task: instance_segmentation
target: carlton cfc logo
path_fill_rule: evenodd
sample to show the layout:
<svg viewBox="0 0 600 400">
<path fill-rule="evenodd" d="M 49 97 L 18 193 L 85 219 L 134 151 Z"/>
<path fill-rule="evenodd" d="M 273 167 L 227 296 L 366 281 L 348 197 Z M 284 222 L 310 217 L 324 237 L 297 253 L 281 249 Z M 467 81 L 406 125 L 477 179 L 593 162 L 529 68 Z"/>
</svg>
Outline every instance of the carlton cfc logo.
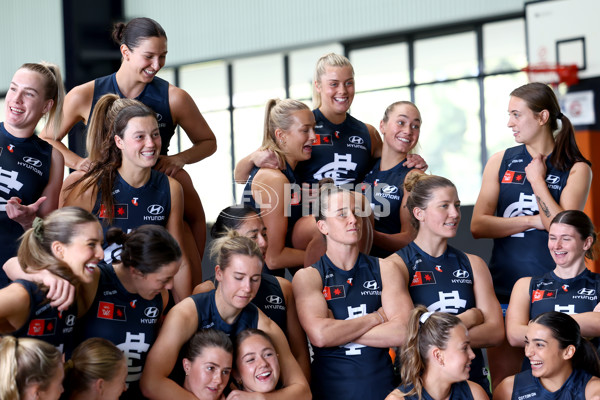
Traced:
<svg viewBox="0 0 600 400">
<path fill-rule="evenodd" d="M 350 142 L 357 145 L 361 145 L 364 144 L 364 139 L 358 136 L 351 136 L 349 139 Z"/>
<path fill-rule="evenodd" d="M 152 204 L 154 205 L 150 205 L 147 209 L 148 213 L 152 214 L 153 215 L 158 215 L 163 213 L 164 209 L 164 207 L 160 205 L 156 204 Z"/>
<path fill-rule="evenodd" d="M 23 161 L 26 163 L 31 165 L 35 167 L 40 167 L 42 166 L 42 162 L 39 160 L 32 157 L 26 157 L 23 157 Z"/>
<path fill-rule="evenodd" d="M 276 304 L 277 305 L 282 304 L 283 300 L 279 296 L 275 295 L 270 295 L 266 297 L 267 302 L 268 302 L 272 304 Z"/>
</svg>

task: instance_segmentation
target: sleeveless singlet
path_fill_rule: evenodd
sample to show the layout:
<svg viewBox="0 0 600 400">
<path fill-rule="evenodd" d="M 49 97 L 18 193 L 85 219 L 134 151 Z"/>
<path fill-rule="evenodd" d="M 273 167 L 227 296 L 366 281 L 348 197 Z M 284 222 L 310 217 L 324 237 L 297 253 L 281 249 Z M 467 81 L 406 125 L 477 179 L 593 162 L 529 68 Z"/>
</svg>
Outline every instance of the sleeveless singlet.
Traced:
<svg viewBox="0 0 600 400">
<path fill-rule="evenodd" d="M 394 388 L 393 368 L 387 348 L 370 347 L 350 342 L 342 346 L 320 348 L 313 346 L 314 360 L 311 366 L 311 386 L 314 399 L 328 399 L 332 398 L 349 399 L 384 399 Z M 342 320 L 356 318 L 377 311 L 381 306 L 381 294 L 382 286 L 379 259 L 362 254 L 360 254 L 353 268 L 348 271 L 341 270 L 325 255 L 313 266 L 320 274 L 323 285 L 323 294 L 335 319 Z"/>
<path fill-rule="evenodd" d="M 283 332 L 287 333 L 287 309 L 283 292 L 280 284 L 276 277 L 263 272 L 261 275 L 261 282 L 257 293 L 252 302 L 256 306 L 280 327 Z"/>
<path fill-rule="evenodd" d="M 494 239 L 494 244 L 489 265 L 494 283 L 495 290 L 501 303 L 507 303 L 514 284 L 520 278 L 526 276 L 540 276 L 554 268 L 555 264 L 547 247 L 548 237 L 548 231 L 532 229 L 506 237 Z M 524 145 L 506 149 L 500 168 L 498 176 L 500 184 L 500 190 L 496 212 L 496 216 L 507 218 L 526 215 L 539 215 L 538 205 L 530 183 L 526 180 L 525 167 L 533 160 Z M 548 158 L 546 162 L 547 171 L 546 176 L 546 181 L 549 191 L 556 202 L 560 202 L 560 197 L 569 176 L 569 171 L 560 171 L 551 165 Z"/>
<path fill-rule="evenodd" d="M 421 249 L 415 242 L 411 242 L 405 247 L 395 252 L 401 257 L 405 264 L 409 275 L 409 293 L 415 305 L 420 304 L 426 306 L 431 311 L 438 311 L 450 313 L 456 315 L 476 306 L 475 295 L 473 289 L 473 272 L 469 259 L 465 253 L 451 246 L 439 257 L 432 257 Z M 487 377 L 488 373 L 481 349 L 473 348 L 476 357 L 472 361 L 471 365 L 470 380 L 481 385 L 490 394 L 489 381 Z"/>
<path fill-rule="evenodd" d="M 554 400 L 585 400 L 585 388 L 592 375 L 587 372 L 580 370 L 574 370 L 560 389 L 554 392 L 550 392 L 543 387 L 538 378 L 532 376 L 531 371 L 524 371 L 515 375 L 512 395 L 511 399 L 516 400 L 531 400 L 535 399 Z"/>
<path fill-rule="evenodd" d="M 40 198 L 49 181 L 52 155 L 52 146 L 34 135 L 28 138 L 18 138 L 11 135 L 4 127 L 4 123 L 0 123 L 0 241 L 2 245 L 0 249 L 0 289 L 8 285 L 10 281 L 1 267 L 9 258 L 16 256 L 20 241 L 19 237 L 25 232 L 19 223 L 9 218 L 6 212 L 6 203 L 12 197 L 19 197 L 25 205 L 32 204 Z"/>
<path fill-rule="evenodd" d="M 450 393 L 449 400 L 473 400 L 473 396 L 470 388 L 467 381 L 463 381 L 452 384 Z M 433 399 L 423 387 L 422 395 L 421 399 L 418 398 L 417 394 L 409 396 L 405 396 L 403 400 L 433 400 Z M 398 387 L 399 390 L 404 393 L 408 393 L 413 387 L 412 383 L 407 385 L 403 385 Z"/>
<path fill-rule="evenodd" d="M 169 97 L 168 93 L 169 87 L 169 83 L 161 78 L 155 76 L 151 82 L 147 84 L 141 94 L 135 99 L 149 107 L 156 113 L 162 143 L 160 155 L 167 155 L 170 141 L 175 131 L 176 126 L 173 122 L 169 104 Z M 94 108 L 98 100 L 104 95 L 109 93 L 118 95 L 122 98 L 125 98 L 118 87 L 116 79 L 116 73 L 94 80 L 94 92 L 92 104 L 88 121 L 90 120 Z"/>
<path fill-rule="evenodd" d="M 10 335 L 17 337 L 27 337 L 41 340 L 52 344 L 65 354 L 65 359 L 69 359 L 74 348 L 74 330 L 77 319 L 77 305 L 75 301 L 66 311 L 59 311 L 55 308 L 51 307 L 46 298 L 46 292 L 41 290 L 37 284 L 29 281 L 18 279 L 14 283 L 19 284 L 27 290 L 30 300 L 30 312 L 26 323 L 19 329 Z"/>
<path fill-rule="evenodd" d="M 401 232 L 400 216 L 400 212 L 404 191 L 404 180 L 406 176 L 412 169 L 402 165 L 406 160 L 402 161 L 391 169 L 384 171 L 380 170 L 381 159 L 378 159 L 372 170 L 368 173 L 364 179 L 365 184 L 361 188 L 364 195 L 370 200 L 371 206 L 374 212 L 374 229 L 379 232 L 390 234 L 395 234 Z M 373 244 L 370 255 L 382 258 L 384 258 L 394 253 L 393 252 L 385 250 Z"/>
<path fill-rule="evenodd" d="M 78 343 L 92 337 L 101 337 L 110 341 L 123 351 L 127 358 L 128 372 L 126 380 L 128 388 L 120 398 L 125 399 L 137 399 L 142 398 L 139 383 L 147 355 L 158 335 L 158 324 L 163 311 L 163 300 L 160 292 L 151 300 L 146 300 L 139 295 L 128 292 L 122 284 L 111 265 L 101 263 L 98 265 L 100 272 L 100 278 L 95 297 L 88 311 L 77 323 L 77 331 Z"/>
<path fill-rule="evenodd" d="M 196 306 L 198 314 L 198 330 L 203 329 L 212 328 L 223 332 L 229 336 L 234 340 L 237 334 L 246 329 L 251 328 L 257 328 L 258 324 L 258 308 L 252 303 L 248 304 L 240 313 L 233 324 L 229 324 L 222 319 L 218 311 L 215 300 L 215 289 L 208 292 L 195 294 L 190 296 Z"/>
<path fill-rule="evenodd" d="M 325 118 L 318 108 L 313 111 L 316 122 L 315 128 L 316 140 L 313 144 L 311 159 L 298 163 L 295 172 L 299 182 L 313 184 L 324 178 L 332 178 L 336 185 L 355 184 L 362 182 L 363 178 L 371 167 L 371 139 L 367 126 L 347 113 L 345 121 L 340 124 L 334 124 Z"/>
<path fill-rule="evenodd" d="M 109 227 L 119 227 L 126 233 L 142 225 L 149 224 L 166 226 L 170 214 L 171 204 L 171 196 L 168 178 L 165 174 L 152 169 L 149 181 L 139 189 L 131 186 L 117 173 L 113 188 L 114 208 L 112 224 L 108 225 L 105 220 L 106 212 L 101 202 L 101 194 L 99 191 L 92 213 L 100 218 L 105 237 Z M 104 249 L 104 260 L 107 264 L 119 259 L 122 246 L 115 243 L 109 245 L 106 241 L 103 245 Z"/>
</svg>

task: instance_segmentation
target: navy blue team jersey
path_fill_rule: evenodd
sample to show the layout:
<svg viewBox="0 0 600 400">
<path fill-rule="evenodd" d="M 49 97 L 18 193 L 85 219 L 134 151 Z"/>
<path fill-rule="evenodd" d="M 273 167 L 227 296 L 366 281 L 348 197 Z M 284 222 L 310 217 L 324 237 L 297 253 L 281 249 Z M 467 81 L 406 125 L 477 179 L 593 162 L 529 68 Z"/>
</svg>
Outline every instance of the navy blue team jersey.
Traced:
<svg viewBox="0 0 600 400">
<path fill-rule="evenodd" d="M 311 388 L 314 399 L 384 399 L 394 388 L 393 368 L 388 349 L 371 347 L 350 342 L 341 346 L 320 348 L 313 346 L 314 360 L 311 366 Z M 348 271 L 340 270 L 325 254 L 313 267 L 319 272 L 323 285 L 323 294 L 335 319 L 342 320 L 356 318 L 376 311 L 382 306 L 381 297 L 382 286 L 379 259 L 362 254 L 360 254 L 353 268 Z"/>
<path fill-rule="evenodd" d="M 96 202 L 92 211 L 100 220 L 105 236 L 110 227 L 120 227 L 125 234 L 142 225 L 149 224 L 166 226 L 169 218 L 171 206 L 171 195 L 168 177 L 164 174 L 153 169 L 149 180 L 143 187 L 135 188 L 129 185 L 118 173 L 113 186 L 114 210 L 113 214 L 112 225 L 108 225 L 105 219 L 107 215 L 104 207 L 101 203 L 101 193 L 98 191 Z M 109 245 L 106 241 L 103 245 L 104 249 L 104 260 L 107 264 L 119 259 L 122 246 L 115 243 Z"/>
<path fill-rule="evenodd" d="M 524 371 L 515 375 L 512 395 L 511 399 L 515 400 L 532 399 L 559 400 L 585 400 L 585 388 L 592 375 L 585 371 L 579 370 L 574 370 L 569 377 L 559 390 L 552 392 L 545 389 L 538 379 L 532 375 L 531 371 Z"/>
<path fill-rule="evenodd" d="M 451 387 L 451 392 L 448 400 L 473 400 L 473 396 L 470 388 L 467 381 L 460 381 L 462 382 L 453 383 Z M 422 393 L 422 397 L 420 399 L 416 394 L 409 396 L 405 396 L 403 400 L 434 400 L 423 387 Z M 407 385 L 402 385 L 397 388 L 404 393 L 408 393 L 413 387 L 412 383 Z"/>
<path fill-rule="evenodd" d="M 30 300 L 30 312 L 26 323 L 19 329 L 10 335 L 17 337 L 27 337 L 41 340 L 52 344 L 65 354 L 65 359 L 69 359 L 74 348 L 74 330 L 77 319 L 77 305 L 75 301 L 66 311 L 59 311 L 55 308 L 51 307 L 46 297 L 47 292 L 41 290 L 37 284 L 29 281 L 18 279 L 13 284 L 19 284 L 27 290 Z"/>
<path fill-rule="evenodd" d="M 16 256 L 20 241 L 18 240 L 24 231 L 21 225 L 9 218 L 6 212 L 6 203 L 12 197 L 19 197 L 25 205 L 32 204 L 40 198 L 49 181 L 52 151 L 52 146 L 34 135 L 28 138 L 18 138 L 11 135 L 4 127 L 4 123 L 0 123 L 0 243 L 0 267 L 11 257 Z M 4 271 L 0 268 L 0 289 L 8 285 L 10 281 Z"/>
<path fill-rule="evenodd" d="M 100 279 L 94 300 L 86 314 L 77 323 L 77 335 L 78 343 L 92 337 L 100 337 L 110 341 L 123 351 L 127 358 L 128 374 L 126 381 L 129 389 L 122 394 L 121 399 L 137 399 L 141 398 L 139 382 L 147 355 L 158 334 L 158 325 L 163 309 L 163 299 L 160 293 L 151 300 L 147 300 L 138 295 L 128 292 L 122 284 L 111 265 L 100 263 L 98 266 L 100 270 Z"/>
<path fill-rule="evenodd" d="M 196 306 L 198 314 L 198 330 L 212 328 L 223 332 L 233 339 L 242 331 L 249 328 L 258 328 L 258 309 L 254 304 L 250 303 L 240 313 L 233 324 L 229 324 L 222 319 L 218 311 L 215 301 L 215 289 L 208 292 L 195 294 L 190 296 Z"/>
<path fill-rule="evenodd" d="M 390 169 L 385 171 L 380 170 L 381 159 L 378 159 L 372 170 L 365 176 L 364 180 L 365 184 L 362 188 L 363 194 L 370 200 L 371 206 L 374 212 L 374 227 L 376 231 L 388 234 L 395 234 L 401 232 L 400 212 L 404 191 L 404 182 L 406 175 L 414 168 L 409 168 L 402 165 L 406 159 Z M 378 247 L 374 244 L 369 255 L 384 258 L 394 253 Z"/>
<path fill-rule="evenodd" d="M 170 141 L 175 131 L 176 126 L 173 122 L 169 104 L 169 83 L 158 77 L 154 77 L 152 81 L 146 85 L 141 94 L 135 99 L 149 107 L 156 113 L 162 144 L 160 155 L 167 155 Z M 94 108 L 98 100 L 105 94 L 116 94 L 122 98 L 125 98 L 118 87 L 116 79 L 116 73 L 94 80 L 94 91 L 92 104 L 88 121 L 90 120 Z"/>
<path fill-rule="evenodd" d="M 295 170 L 299 183 L 315 183 L 324 178 L 332 178 L 336 185 L 353 184 L 361 182 L 371 166 L 371 139 L 367 126 L 347 113 L 345 121 L 340 124 L 334 124 L 325 118 L 318 108 L 313 111 L 316 122 L 315 128 L 316 140 L 313 144 L 312 154 L 309 160 L 299 162 Z"/>
<path fill-rule="evenodd" d="M 255 305 L 274 322 L 279 326 L 285 334 L 287 331 L 287 309 L 283 292 L 280 284 L 276 277 L 263 273 L 261 276 L 261 282 L 257 293 L 251 303 Z"/>
<path fill-rule="evenodd" d="M 465 253 L 450 246 L 440 257 L 432 257 L 421 249 L 415 242 L 411 242 L 405 247 L 396 252 L 405 263 L 409 277 L 409 293 L 415 305 L 421 304 L 427 307 L 429 311 L 439 311 L 457 315 L 477 306 L 473 289 L 473 272 L 469 259 Z M 490 394 L 489 381 L 487 377 L 488 373 L 481 349 L 473 348 L 476 357 L 471 364 L 470 380 L 479 384 Z"/>
<path fill-rule="evenodd" d="M 544 230 L 531 229 L 526 231 L 506 237 L 495 239 L 489 266 L 494 283 L 495 290 L 501 303 L 508 303 L 514 283 L 521 277 L 530 276 L 540 276 L 554 268 L 555 264 L 548 250 L 548 232 Z M 499 171 L 500 190 L 496 212 L 496 216 L 507 218 L 526 215 L 539 215 L 538 205 L 530 183 L 526 180 L 525 167 L 533 160 L 524 145 L 506 149 Z M 560 201 L 561 194 L 567 182 L 569 171 L 560 171 L 551 165 L 548 158 L 545 163 L 547 168 L 546 181 L 549 191 L 556 202 Z"/>
</svg>

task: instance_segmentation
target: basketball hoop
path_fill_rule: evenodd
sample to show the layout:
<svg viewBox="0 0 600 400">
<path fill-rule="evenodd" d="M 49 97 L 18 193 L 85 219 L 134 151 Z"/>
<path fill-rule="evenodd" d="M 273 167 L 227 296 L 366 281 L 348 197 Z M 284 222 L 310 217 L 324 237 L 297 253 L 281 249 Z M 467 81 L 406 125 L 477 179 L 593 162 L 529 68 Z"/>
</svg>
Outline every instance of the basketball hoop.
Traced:
<svg viewBox="0 0 600 400">
<path fill-rule="evenodd" d="M 522 71 L 527 73 L 530 82 L 542 82 L 550 84 L 556 87 L 559 83 L 563 83 L 569 86 L 575 85 L 579 82 L 577 65 L 573 64 L 569 65 L 559 65 L 540 64 L 538 65 L 531 65 L 522 69 Z"/>
</svg>

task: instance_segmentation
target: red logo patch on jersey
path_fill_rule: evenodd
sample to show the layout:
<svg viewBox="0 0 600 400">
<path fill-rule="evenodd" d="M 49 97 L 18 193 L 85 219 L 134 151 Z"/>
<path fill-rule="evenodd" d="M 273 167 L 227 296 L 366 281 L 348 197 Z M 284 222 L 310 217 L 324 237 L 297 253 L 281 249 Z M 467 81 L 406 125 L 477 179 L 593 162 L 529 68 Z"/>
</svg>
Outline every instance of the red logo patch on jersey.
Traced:
<svg viewBox="0 0 600 400">
<path fill-rule="evenodd" d="M 7 150 L 12 153 L 14 152 L 14 147 L 16 147 L 12 144 L 10 144 L 7 146 Z"/>
<path fill-rule="evenodd" d="M 133 198 L 132 198 L 131 202 L 134 206 L 138 206 L 139 205 L 138 200 L 138 199 L 139 198 L 135 197 Z"/>
<path fill-rule="evenodd" d="M 332 300 L 338 298 L 345 298 L 345 289 L 343 285 L 337 285 L 333 286 L 325 286 L 323 289 L 323 294 L 326 300 Z"/>
<path fill-rule="evenodd" d="M 49 319 L 35 319 L 31 321 L 30 320 L 27 336 L 39 336 L 52 335 L 55 333 L 56 323 L 56 318 L 51 318 Z"/>
<path fill-rule="evenodd" d="M 98 318 L 107 319 L 113 320 L 126 321 L 125 306 L 117 305 L 108 302 L 104 302 L 100 301 L 99 304 L 97 315 Z"/>
<path fill-rule="evenodd" d="M 292 193 L 291 194 L 291 199 L 290 204 L 293 205 L 299 205 L 301 202 L 301 196 L 299 192 L 294 192 Z"/>
<path fill-rule="evenodd" d="M 564 284 L 563 286 L 562 284 L 562 289 L 564 292 L 568 292 L 568 288 L 569 286 L 568 284 Z"/>
<path fill-rule="evenodd" d="M 524 184 L 526 176 L 524 172 L 507 170 L 504 175 L 501 181 L 501 183 L 523 184 Z"/>
<path fill-rule="evenodd" d="M 436 265 L 436 268 L 435 266 L 436 271 L 440 272 L 444 272 L 443 271 L 440 265 Z"/>
<path fill-rule="evenodd" d="M 316 134 L 315 137 L 315 141 L 313 142 L 313 146 L 318 145 L 333 145 L 332 140 L 332 135 L 330 134 Z"/>
<path fill-rule="evenodd" d="M 128 205 L 126 204 L 115 204 L 113 207 L 113 219 L 128 219 Z M 108 218 L 109 216 L 106 208 L 104 204 L 100 205 L 99 218 Z"/>
<path fill-rule="evenodd" d="M 410 286 L 416 286 L 430 284 L 434 284 L 436 283 L 434 275 L 432 271 L 417 271 L 414 276 Z"/>
<path fill-rule="evenodd" d="M 553 289 L 555 290 L 534 290 L 532 294 L 532 303 L 542 300 L 548 299 L 552 299 L 556 298 L 557 294 L 557 289 Z"/>
</svg>

